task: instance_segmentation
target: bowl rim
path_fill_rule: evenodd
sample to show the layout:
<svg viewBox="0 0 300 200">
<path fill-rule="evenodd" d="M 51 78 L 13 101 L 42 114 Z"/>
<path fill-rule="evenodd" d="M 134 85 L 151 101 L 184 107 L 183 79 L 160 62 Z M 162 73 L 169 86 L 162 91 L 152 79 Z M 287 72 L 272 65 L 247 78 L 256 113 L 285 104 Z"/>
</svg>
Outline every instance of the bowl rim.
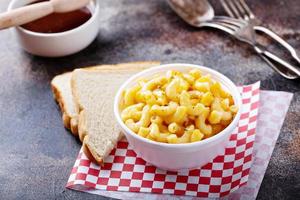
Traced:
<svg viewBox="0 0 300 200">
<path fill-rule="evenodd" d="M 118 123 L 125 131 L 127 133 L 138 140 L 140 140 L 149 144 L 154 145 L 158 147 L 179 148 L 184 147 L 188 147 L 192 148 L 201 145 L 213 144 L 213 142 L 218 140 L 230 130 L 234 130 L 235 127 L 240 119 L 242 102 L 240 93 L 236 85 L 228 78 L 226 76 L 215 70 L 207 67 L 194 64 L 180 63 L 170 63 L 168 64 L 164 64 L 152 67 L 148 69 L 142 71 L 133 75 L 122 84 L 117 92 L 115 96 L 114 103 L 114 114 L 116 119 Z M 229 84 L 230 88 L 235 89 L 231 93 L 237 101 L 235 104 L 239 108 L 237 113 L 231 123 L 223 130 L 217 134 L 209 138 L 197 142 L 189 143 L 175 144 L 163 143 L 150 140 L 142 137 L 138 135 L 128 128 L 122 120 L 120 115 L 119 102 L 123 91 L 127 86 L 127 85 L 141 77 L 149 72 L 155 71 L 158 72 L 165 71 L 171 67 L 181 67 L 179 66 L 193 68 L 197 68 L 206 72 L 212 75 L 212 77 L 215 75 L 219 76 L 222 80 Z"/>
<path fill-rule="evenodd" d="M 77 27 L 73 29 L 66 31 L 55 33 L 41 33 L 32 31 L 25 29 L 20 26 L 19 26 L 14 27 L 18 30 L 30 35 L 41 37 L 58 37 L 63 36 L 77 32 L 82 30 L 83 29 L 87 29 L 87 28 L 93 21 L 97 20 L 100 10 L 100 6 L 98 1 L 97 0 L 93 0 L 88 4 L 92 4 L 94 8 L 94 13 L 92 13 L 92 17 L 84 23 Z M 18 0 L 11 0 L 9 4 L 7 10 L 8 11 L 13 10 L 14 5 L 15 5 Z"/>
</svg>

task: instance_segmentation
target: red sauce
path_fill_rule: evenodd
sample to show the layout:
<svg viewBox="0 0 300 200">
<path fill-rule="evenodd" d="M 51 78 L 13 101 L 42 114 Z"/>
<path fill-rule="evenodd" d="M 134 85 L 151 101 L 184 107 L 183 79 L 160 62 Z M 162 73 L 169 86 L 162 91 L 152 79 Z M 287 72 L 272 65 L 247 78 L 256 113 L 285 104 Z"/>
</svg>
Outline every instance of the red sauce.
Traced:
<svg viewBox="0 0 300 200">
<path fill-rule="evenodd" d="M 57 33 L 66 31 L 71 30 L 78 27 L 86 22 L 90 19 L 92 15 L 90 11 L 87 7 L 85 7 L 78 10 L 73 11 L 65 13 L 54 13 L 44 17 L 20 26 L 26 29 L 34 32 L 45 33 Z M 41 1 L 34 2 L 34 3 L 46 1 L 47 0 L 39 0 Z"/>
</svg>

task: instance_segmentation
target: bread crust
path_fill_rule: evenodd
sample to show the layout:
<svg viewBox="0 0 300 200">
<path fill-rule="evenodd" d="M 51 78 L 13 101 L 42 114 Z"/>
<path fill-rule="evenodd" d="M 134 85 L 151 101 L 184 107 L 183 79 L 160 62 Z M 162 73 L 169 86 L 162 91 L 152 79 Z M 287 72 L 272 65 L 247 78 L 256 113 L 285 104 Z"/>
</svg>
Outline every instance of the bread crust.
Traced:
<svg viewBox="0 0 300 200">
<path fill-rule="evenodd" d="M 87 124 L 85 112 L 84 110 L 81 110 L 79 114 L 78 121 L 79 121 L 78 125 L 78 129 L 79 137 L 80 141 L 83 142 L 85 137 L 87 134 L 87 126 L 86 122 Z"/>
<path fill-rule="evenodd" d="M 93 162 L 93 163 L 97 163 L 99 165 L 103 165 L 103 161 L 102 159 L 96 160 L 95 157 L 97 156 L 93 156 L 93 155 L 89 149 L 86 143 L 84 141 L 82 144 L 83 151 L 89 160 Z"/>
</svg>

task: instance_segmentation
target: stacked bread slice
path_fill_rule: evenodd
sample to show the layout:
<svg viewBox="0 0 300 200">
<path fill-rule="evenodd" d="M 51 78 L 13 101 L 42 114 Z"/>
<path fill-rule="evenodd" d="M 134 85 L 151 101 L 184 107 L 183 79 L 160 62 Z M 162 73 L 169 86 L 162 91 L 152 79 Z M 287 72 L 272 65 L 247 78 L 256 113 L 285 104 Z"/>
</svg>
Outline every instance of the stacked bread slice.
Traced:
<svg viewBox="0 0 300 200">
<path fill-rule="evenodd" d="M 128 63 L 113 65 L 102 65 L 93 67 L 77 69 L 72 72 L 65 73 L 54 77 L 51 83 L 53 94 L 61 109 L 64 126 L 69 129 L 74 135 L 79 137 L 83 144 L 83 150 L 89 159 L 99 164 L 103 164 L 103 160 L 111 151 L 122 136 L 114 117 L 113 110 L 113 103 L 115 94 L 122 83 L 132 75 L 142 70 L 150 67 L 159 65 L 159 62 L 137 62 L 133 63 Z"/>
</svg>

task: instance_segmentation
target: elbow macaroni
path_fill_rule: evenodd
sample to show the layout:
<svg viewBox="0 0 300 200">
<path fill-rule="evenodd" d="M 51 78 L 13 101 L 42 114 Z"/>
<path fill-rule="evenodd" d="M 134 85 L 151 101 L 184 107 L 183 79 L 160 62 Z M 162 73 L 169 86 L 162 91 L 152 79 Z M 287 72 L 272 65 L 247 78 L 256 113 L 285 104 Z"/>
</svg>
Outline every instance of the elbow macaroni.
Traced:
<svg viewBox="0 0 300 200">
<path fill-rule="evenodd" d="M 175 70 L 168 71 L 165 76 L 161 75 L 148 80 L 144 79 L 139 81 L 136 85 L 123 91 L 123 100 L 120 107 L 124 108 L 121 113 L 121 117 L 127 127 L 140 136 L 158 142 L 169 143 L 173 144 L 197 142 L 210 137 L 220 132 L 230 124 L 238 110 L 238 108 L 234 103 L 232 96 L 228 92 L 223 89 L 221 84 L 212 79 L 209 74 L 204 75 L 197 69 L 193 69 L 187 73 L 183 73 Z"/>
<path fill-rule="evenodd" d="M 144 103 L 140 103 L 133 105 L 129 106 L 122 111 L 121 116 L 122 120 L 125 121 L 129 119 L 133 119 L 134 121 L 138 121 L 141 117 L 142 112 L 141 111 L 144 106 Z"/>
</svg>

